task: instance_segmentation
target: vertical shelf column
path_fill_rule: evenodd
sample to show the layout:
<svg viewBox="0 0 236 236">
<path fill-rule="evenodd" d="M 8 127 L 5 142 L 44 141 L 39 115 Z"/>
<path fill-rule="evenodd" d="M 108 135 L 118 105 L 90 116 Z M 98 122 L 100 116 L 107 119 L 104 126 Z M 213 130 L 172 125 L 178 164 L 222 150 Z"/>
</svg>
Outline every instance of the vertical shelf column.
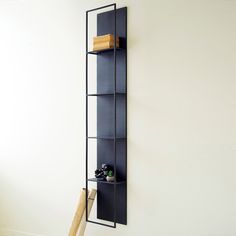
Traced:
<svg viewBox="0 0 236 236">
<path fill-rule="evenodd" d="M 116 115 L 117 117 L 116 108 L 116 41 L 117 36 L 116 31 L 116 4 L 114 7 L 114 44 L 114 178 L 115 176 L 114 191 L 114 227 L 116 227 L 117 217 L 116 218 L 117 206 L 117 202 L 116 198 L 117 192 L 117 184 L 116 186 L 117 178 L 117 165 L 116 160 L 117 156 L 116 149 L 116 128 Z"/>
<path fill-rule="evenodd" d="M 127 52 L 126 48 L 127 42 L 127 8 L 116 9 L 116 4 L 114 4 L 90 10 L 86 12 L 86 189 L 88 189 L 88 131 L 88 95 L 88 79 L 88 54 L 97 55 L 97 95 L 95 94 L 97 101 L 97 168 L 100 168 L 103 163 L 108 164 L 114 167 L 115 182 L 107 184 L 104 182 L 97 181 L 97 215 L 98 219 L 113 222 L 115 229 L 116 223 L 127 224 L 127 95 Z M 120 40 L 120 47 L 117 51 L 116 44 L 116 39 L 113 50 L 106 50 L 98 52 L 88 52 L 88 13 L 95 10 L 113 6 L 114 10 L 109 11 L 97 14 L 97 35 L 114 34 L 115 38 L 118 36 Z M 87 210 L 88 206 L 86 201 L 86 221 L 111 227 L 111 225 L 90 221 L 88 218 Z M 101 137 L 110 137 L 108 138 L 99 138 Z"/>
</svg>

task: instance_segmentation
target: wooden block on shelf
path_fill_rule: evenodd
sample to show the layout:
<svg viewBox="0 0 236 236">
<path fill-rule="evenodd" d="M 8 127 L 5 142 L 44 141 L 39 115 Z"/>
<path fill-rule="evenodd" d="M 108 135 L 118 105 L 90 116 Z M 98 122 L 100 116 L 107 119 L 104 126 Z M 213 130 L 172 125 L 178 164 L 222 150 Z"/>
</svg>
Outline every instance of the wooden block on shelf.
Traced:
<svg viewBox="0 0 236 236">
<path fill-rule="evenodd" d="M 101 42 L 103 43 L 99 43 L 93 44 L 93 49 L 94 51 L 103 50 L 107 49 L 114 48 L 114 42 Z M 116 45 L 117 49 L 119 46 L 119 41 Z"/>
<path fill-rule="evenodd" d="M 114 42 L 114 35 L 110 34 L 105 34 L 107 35 L 104 35 L 93 37 L 93 42 L 94 44 L 104 42 Z M 116 41 L 118 42 L 119 41 L 119 37 L 116 37 Z"/>
</svg>

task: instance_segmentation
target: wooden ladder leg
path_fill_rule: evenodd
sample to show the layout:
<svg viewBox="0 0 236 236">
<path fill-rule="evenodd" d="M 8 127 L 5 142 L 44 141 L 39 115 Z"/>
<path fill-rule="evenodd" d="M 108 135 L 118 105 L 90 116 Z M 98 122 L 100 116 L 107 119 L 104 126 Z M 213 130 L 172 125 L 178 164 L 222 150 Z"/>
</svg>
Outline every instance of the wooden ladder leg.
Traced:
<svg viewBox="0 0 236 236">
<path fill-rule="evenodd" d="M 89 194 L 88 199 L 88 217 L 90 213 L 94 202 L 96 196 L 97 190 L 93 189 L 92 189 Z M 85 231 L 86 227 L 86 213 L 84 210 L 84 213 L 82 217 L 81 224 L 80 224 L 78 236 L 84 236 Z"/>
<path fill-rule="evenodd" d="M 86 189 L 83 189 L 81 192 L 78 204 L 70 229 L 68 236 L 76 236 L 82 219 L 82 217 L 85 211 L 86 203 L 85 198 L 86 200 Z"/>
</svg>

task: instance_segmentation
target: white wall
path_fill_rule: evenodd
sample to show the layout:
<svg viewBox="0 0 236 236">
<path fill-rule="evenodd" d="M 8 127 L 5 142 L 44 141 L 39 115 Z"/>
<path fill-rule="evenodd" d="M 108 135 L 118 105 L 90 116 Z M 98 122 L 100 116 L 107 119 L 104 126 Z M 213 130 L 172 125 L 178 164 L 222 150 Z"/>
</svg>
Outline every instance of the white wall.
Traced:
<svg viewBox="0 0 236 236">
<path fill-rule="evenodd" d="M 128 65 L 128 226 L 120 226 L 115 230 L 88 224 L 87 236 L 97 235 L 134 236 L 148 235 L 155 236 L 236 236 L 236 185 L 235 181 L 236 149 L 236 92 L 236 43 L 236 0 L 216 0 L 184 1 L 180 0 L 160 1 L 123 0 L 117 2 L 119 6 L 128 6 L 128 34 L 129 38 Z M 67 234 L 80 190 L 84 185 L 84 171 L 85 99 L 84 95 L 85 77 L 85 10 L 111 2 L 91 0 L 0 0 L 0 236 L 23 236 L 30 235 L 53 236 L 63 236 Z"/>
</svg>

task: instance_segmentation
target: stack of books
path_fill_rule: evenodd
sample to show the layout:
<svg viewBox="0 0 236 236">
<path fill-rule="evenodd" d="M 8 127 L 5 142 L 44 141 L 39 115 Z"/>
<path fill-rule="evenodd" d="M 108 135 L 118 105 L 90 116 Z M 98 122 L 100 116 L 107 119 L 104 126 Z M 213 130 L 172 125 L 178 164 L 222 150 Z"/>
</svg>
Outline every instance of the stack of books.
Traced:
<svg viewBox="0 0 236 236">
<path fill-rule="evenodd" d="M 105 34 L 107 35 L 98 36 L 93 38 L 93 51 L 96 51 L 109 49 L 114 48 L 114 35 L 110 34 Z M 119 39 L 117 36 L 116 41 L 116 48 L 119 48 Z"/>
</svg>

